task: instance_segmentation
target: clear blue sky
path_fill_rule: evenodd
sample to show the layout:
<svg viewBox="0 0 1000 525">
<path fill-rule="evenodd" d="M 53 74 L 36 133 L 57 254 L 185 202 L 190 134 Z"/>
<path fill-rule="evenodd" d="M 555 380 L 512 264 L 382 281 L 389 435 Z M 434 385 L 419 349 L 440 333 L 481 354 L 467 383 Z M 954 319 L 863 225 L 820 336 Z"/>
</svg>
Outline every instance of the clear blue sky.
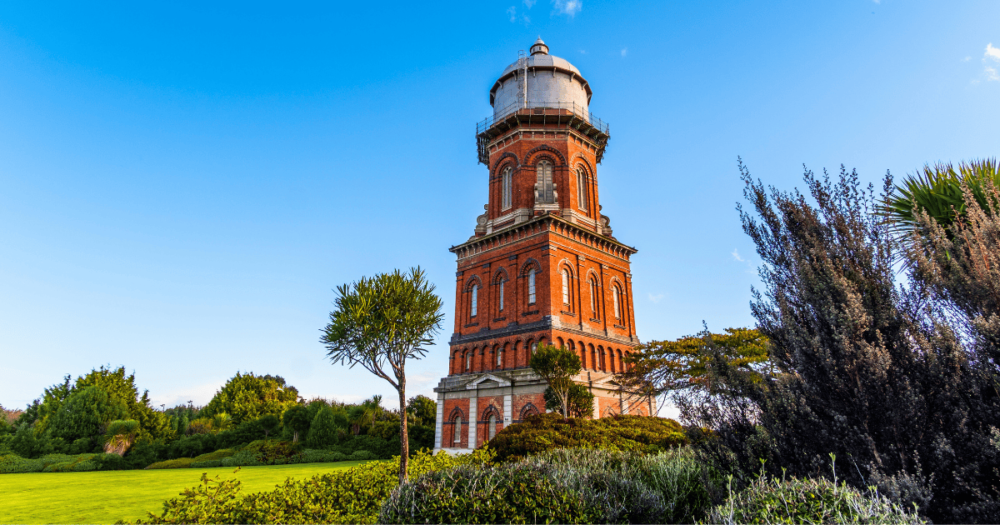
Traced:
<svg viewBox="0 0 1000 525">
<path fill-rule="evenodd" d="M 748 306 L 757 260 L 734 209 L 742 190 L 735 162 L 740 155 L 755 175 L 784 189 L 801 186 L 802 163 L 815 170 L 856 167 L 865 181 L 878 181 L 887 169 L 899 177 L 930 162 L 997 156 L 1000 143 L 1000 1 L 640 2 L 485 0 L 473 2 L 230 3 L 180 2 L 2 2 L 0 10 L 0 405 L 20 408 L 67 373 L 77 376 L 100 364 L 125 365 L 157 403 L 204 402 L 237 370 L 283 375 L 304 394 L 355 400 L 380 392 L 394 406 L 391 388 L 362 370 L 330 365 L 317 338 L 335 298 L 331 288 L 368 274 L 421 264 L 438 286 L 448 311 L 444 329 L 425 360 L 411 366 L 410 394 L 428 393 L 447 368 L 447 341 L 453 325 L 454 256 L 446 249 L 467 239 L 487 198 L 486 169 L 475 161 L 474 123 L 490 114 L 488 90 L 500 72 L 541 34 L 554 53 L 576 64 L 593 86 L 592 112 L 611 123 L 611 142 L 600 173 L 602 203 L 619 239 L 640 249 L 633 262 L 636 321 L 643 340 L 673 338 L 709 328 L 753 325 Z"/>
</svg>

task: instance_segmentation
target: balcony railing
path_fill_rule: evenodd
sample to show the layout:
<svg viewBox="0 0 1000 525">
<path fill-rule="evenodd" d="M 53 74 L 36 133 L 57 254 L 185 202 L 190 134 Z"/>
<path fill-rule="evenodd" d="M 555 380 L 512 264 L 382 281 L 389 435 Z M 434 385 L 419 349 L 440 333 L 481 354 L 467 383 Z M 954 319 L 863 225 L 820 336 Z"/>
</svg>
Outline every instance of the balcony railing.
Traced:
<svg viewBox="0 0 1000 525">
<path fill-rule="evenodd" d="M 589 112 L 586 106 L 580 105 L 573 102 L 547 102 L 544 107 L 523 107 L 522 103 L 518 102 L 495 111 L 493 116 L 487 118 L 477 124 L 477 135 L 488 130 L 498 123 L 504 121 L 510 117 L 540 117 L 543 121 L 550 116 L 560 120 L 568 116 L 580 118 L 601 133 L 609 136 L 609 125 Z"/>
</svg>

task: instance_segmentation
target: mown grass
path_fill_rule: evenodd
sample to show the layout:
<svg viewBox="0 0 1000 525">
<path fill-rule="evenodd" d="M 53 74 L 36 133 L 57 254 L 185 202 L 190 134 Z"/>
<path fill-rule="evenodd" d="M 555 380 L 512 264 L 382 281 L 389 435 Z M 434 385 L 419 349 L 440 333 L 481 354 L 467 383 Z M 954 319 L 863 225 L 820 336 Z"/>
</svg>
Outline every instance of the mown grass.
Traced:
<svg viewBox="0 0 1000 525">
<path fill-rule="evenodd" d="M 235 468 L 229 467 L 195 469 L 187 468 L 178 469 L 89 472 L 0 474 L 0 523 L 10 524 L 39 523 L 89 523 L 112 524 L 119 520 L 133 520 L 145 517 L 147 512 L 159 513 L 165 500 L 179 494 L 183 489 L 198 485 L 201 474 L 206 471 L 211 477 L 236 478 L 242 482 L 244 492 L 254 492 L 271 489 L 289 477 L 299 479 L 365 463 L 363 460 L 345 462 L 243 467 L 234 475 Z"/>
</svg>

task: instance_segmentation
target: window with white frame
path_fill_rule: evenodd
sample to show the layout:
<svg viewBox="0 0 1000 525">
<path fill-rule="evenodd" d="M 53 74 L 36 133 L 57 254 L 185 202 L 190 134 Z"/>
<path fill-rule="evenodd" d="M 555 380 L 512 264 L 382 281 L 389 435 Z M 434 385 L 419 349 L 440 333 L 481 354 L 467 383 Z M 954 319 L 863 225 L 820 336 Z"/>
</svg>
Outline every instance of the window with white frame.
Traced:
<svg viewBox="0 0 1000 525">
<path fill-rule="evenodd" d="M 578 202 L 579 208 L 584 211 L 587 211 L 588 205 L 587 201 L 586 180 L 586 174 L 583 168 L 578 168 L 577 171 Z"/>
<path fill-rule="evenodd" d="M 564 305 L 569 306 L 570 304 L 570 275 L 568 269 L 562 269 L 562 296 Z"/>
<path fill-rule="evenodd" d="M 620 300 L 619 295 L 619 290 L 618 286 L 613 286 L 613 302 L 614 312 L 616 319 L 620 320 L 621 318 Z"/>
<path fill-rule="evenodd" d="M 540 204 L 551 204 L 555 203 L 555 190 L 553 180 L 553 168 L 551 163 L 547 161 L 542 161 L 538 163 L 536 170 L 537 172 L 537 179 L 538 187 L 540 191 L 539 196 L 541 200 Z"/>
<path fill-rule="evenodd" d="M 501 277 L 498 281 L 498 301 L 499 299 L 498 311 L 502 312 L 504 309 L 504 279 Z"/>
<path fill-rule="evenodd" d="M 508 166 L 503 170 L 501 179 L 502 193 L 502 209 L 504 210 L 509 209 L 512 205 L 512 168 Z"/>
<path fill-rule="evenodd" d="M 473 284 L 471 291 L 471 317 L 477 317 L 478 288 L 478 284 Z"/>
<path fill-rule="evenodd" d="M 459 414 L 455 419 L 454 432 L 454 443 L 458 443 L 461 441 L 462 423 L 462 418 Z"/>
<path fill-rule="evenodd" d="M 590 298 L 592 313 L 592 318 L 598 318 L 597 299 L 598 290 L 596 281 L 593 278 L 589 279 L 590 291 Z"/>
<path fill-rule="evenodd" d="M 528 277 L 528 304 L 534 304 L 536 299 L 535 273 L 535 269 L 533 268 L 529 270 Z"/>
</svg>

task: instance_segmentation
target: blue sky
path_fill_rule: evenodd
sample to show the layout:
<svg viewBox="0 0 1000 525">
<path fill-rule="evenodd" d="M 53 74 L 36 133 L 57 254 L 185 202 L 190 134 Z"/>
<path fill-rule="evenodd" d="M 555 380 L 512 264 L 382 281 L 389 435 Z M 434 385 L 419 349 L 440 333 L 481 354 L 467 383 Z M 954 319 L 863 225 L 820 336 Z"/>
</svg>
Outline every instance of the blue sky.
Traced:
<svg viewBox="0 0 1000 525">
<path fill-rule="evenodd" d="M 331 288 L 365 275 L 419 264 L 427 269 L 445 301 L 446 325 L 425 360 L 411 366 L 410 394 L 428 393 L 447 368 L 447 341 L 453 326 L 454 256 L 446 249 L 467 239 L 487 198 L 486 171 L 476 160 L 473 124 L 489 115 L 488 90 L 502 69 L 541 34 L 553 52 L 577 65 L 594 89 L 591 111 L 610 123 L 612 138 L 600 172 L 602 203 L 619 240 L 640 249 L 633 262 L 636 321 L 643 340 L 673 338 L 710 328 L 753 325 L 748 306 L 758 261 L 734 211 L 742 191 L 736 164 L 738 155 L 765 182 L 787 189 L 801 185 L 802 163 L 815 170 L 857 168 L 863 180 L 878 182 L 888 169 L 898 178 L 928 163 L 997 156 L 1000 142 L 1000 1 L 601 2 L 594 0 L 485 0 L 476 2 L 228 3 L 0 2 L 0 405 L 22 407 L 65 374 L 80 375 L 101 364 L 126 366 L 157 403 L 204 402 L 236 371 L 281 374 L 304 394 L 355 400 L 380 392 L 393 407 L 391 387 L 362 370 L 330 365 L 317 338 L 335 299 Z"/>
</svg>

